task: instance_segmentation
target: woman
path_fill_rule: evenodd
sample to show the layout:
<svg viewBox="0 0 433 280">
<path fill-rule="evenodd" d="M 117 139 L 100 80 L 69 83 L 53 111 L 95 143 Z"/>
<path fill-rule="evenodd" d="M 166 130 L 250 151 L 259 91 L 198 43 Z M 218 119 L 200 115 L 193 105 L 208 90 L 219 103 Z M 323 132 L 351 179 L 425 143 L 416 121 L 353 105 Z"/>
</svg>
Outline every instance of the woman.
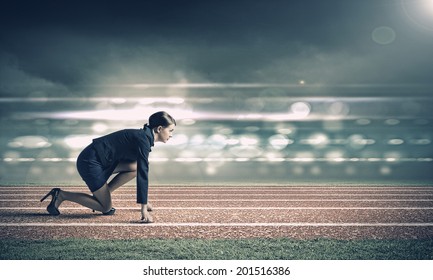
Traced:
<svg viewBox="0 0 433 280">
<path fill-rule="evenodd" d="M 62 202 L 67 201 L 71 201 L 107 215 L 113 215 L 115 210 L 112 206 L 111 193 L 135 177 L 137 177 L 137 203 L 141 204 L 141 221 L 150 223 L 154 221 L 149 212 L 153 209 L 148 200 L 148 167 L 149 169 L 148 157 L 154 142 L 162 142 L 166 143 L 172 136 L 176 122 L 167 112 L 157 112 L 150 116 L 148 124 L 144 125 L 143 129 L 127 129 L 118 131 L 96 139 L 79 154 L 77 161 L 77 168 L 79 173 L 93 194 L 93 196 L 83 193 L 71 192 L 55 188 L 42 198 L 41 202 L 51 195 L 52 199 L 47 209 L 50 215 L 59 215 L 60 213 L 58 209 Z M 116 173 L 118 174 L 109 182 L 107 182 L 110 176 Z"/>
</svg>

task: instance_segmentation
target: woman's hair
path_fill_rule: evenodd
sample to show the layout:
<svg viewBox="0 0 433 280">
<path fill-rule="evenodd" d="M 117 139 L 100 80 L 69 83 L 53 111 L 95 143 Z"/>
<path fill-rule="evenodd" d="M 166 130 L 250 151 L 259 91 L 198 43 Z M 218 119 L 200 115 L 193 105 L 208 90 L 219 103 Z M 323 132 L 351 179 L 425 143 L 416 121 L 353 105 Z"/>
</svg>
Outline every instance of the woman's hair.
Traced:
<svg viewBox="0 0 433 280">
<path fill-rule="evenodd" d="M 162 111 L 160 111 L 153 114 L 149 117 L 149 123 L 144 126 L 148 126 L 151 129 L 158 127 L 158 126 L 167 127 L 172 124 L 176 125 L 176 123 L 175 119 L 166 112 Z"/>
</svg>

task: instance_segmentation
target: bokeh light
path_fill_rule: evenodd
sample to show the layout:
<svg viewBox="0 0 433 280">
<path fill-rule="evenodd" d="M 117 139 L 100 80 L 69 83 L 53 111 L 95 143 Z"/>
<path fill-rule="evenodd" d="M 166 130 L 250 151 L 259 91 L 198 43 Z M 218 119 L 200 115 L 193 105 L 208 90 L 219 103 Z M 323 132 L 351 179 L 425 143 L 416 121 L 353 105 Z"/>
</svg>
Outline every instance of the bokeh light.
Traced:
<svg viewBox="0 0 433 280">
<path fill-rule="evenodd" d="M 376 28 L 375 28 L 372 33 L 372 38 L 375 43 L 382 45 L 386 45 L 390 44 L 395 41 L 396 37 L 396 32 L 391 27 L 385 26 L 381 26 Z"/>
<path fill-rule="evenodd" d="M 18 148 L 35 149 L 46 148 L 51 146 L 52 145 L 46 137 L 30 135 L 31 136 L 22 136 L 14 138 L 13 140 L 8 143 L 8 146 L 12 148 Z"/>
<path fill-rule="evenodd" d="M 284 135 L 280 134 L 274 134 L 276 135 L 272 135 L 268 140 L 271 147 L 277 150 L 282 150 L 289 144 L 293 143 L 293 141 L 289 139 Z"/>
<path fill-rule="evenodd" d="M 149 114 L 157 110 L 166 110 L 176 118 L 178 124 L 171 139 L 165 144 L 156 142 L 150 155 L 153 178 L 159 183 L 217 183 L 250 181 L 281 183 L 306 180 L 375 180 L 388 180 L 396 178 L 430 178 L 429 167 L 433 165 L 432 141 L 433 137 L 431 108 L 433 101 L 429 98 L 420 98 L 412 100 L 405 98 L 316 97 L 312 98 L 287 96 L 287 92 L 279 89 L 253 90 L 245 94 L 231 88 L 229 93 L 220 88 L 221 94 L 217 97 L 206 97 L 204 93 L 184 91 L 182 98 L 147 95 L 143 97 L 101 97 L 83 100 L 79 98 L 45 98 L 36 111 L 29 107 L 22 107 L 22 111 L 8 115 L 8 126 L 3 122 L 4 133 L 0 138 L 3 144 L 1 152 L 1 178 L 10 182 L 43 180 L 42 171 L 49 170 L 61 175 L 68 169 L 68 181 L 82 183 L 75 169 L 76 158 L 82 149 L 91 143 L 94 138 L 125 128 L 141 128 Z M 17 169 L 24 170 L 25 178 L 18 174 Z M 65 180 L 64 176 L 57 176 L 58 181 Z M 16 103 L 23 102 L 19 98 Z M 55 173 L 50 179 L 56 178 Z"/>
<path fill-rule="evenodd" d="M 92 140 L 98 136 L 92 135 L 69 135 L 64 138 L 64 143 L 69 147 L 67 148 L 76 149 L 81 149 L 92 143 Z"/>
<path fill-rule="evenodd" d="M 290 112 L 292 116 L 292 117 L 296 119 L 300 118 L 304 118 L 308 116 L 310 114 L 311 108 L 310 104 L 306 102 L 294 102 L 290 107 L 289 113 Z"/>
</svg>

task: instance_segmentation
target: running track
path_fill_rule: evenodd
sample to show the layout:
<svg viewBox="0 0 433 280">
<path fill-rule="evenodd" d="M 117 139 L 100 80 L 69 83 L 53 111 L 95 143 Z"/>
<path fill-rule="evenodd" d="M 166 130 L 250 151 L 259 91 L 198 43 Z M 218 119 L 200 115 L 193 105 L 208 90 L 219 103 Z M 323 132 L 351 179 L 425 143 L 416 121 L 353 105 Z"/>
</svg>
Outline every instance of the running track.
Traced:
<svg viewBox="0 0 433 280">
<path fill-rule="evenodd" d="M 256 186 L 252 187 L 226 186 L 154 186 L 149 189 L 149 200 L 154 206 L 153 216 L 155 222 L 151 224 L 143 224 L 139 222 L 140 214 L 139 205 L 135 203 L 135 187 L 129 186 L 118 189 L 113 195 L 113 206 L 117 208 L 115 216 L 104 216 L 67 201 L 60 208 L 62 215 L 55 217 L 49 216 L 45 209 L 50 199 L 40 203 L 39 199 L 52 188 L 45 186 L 0 186 L 0 238 L 41 239 L 54 239 L 75 237 L 84 238 L 115 239 L 148 238 L 227 238 L 284 237 L 301 239 L 320 238 L 355 239 L 433 239 L 433 186 L 388 186 L 342 185 L 332 186 L 318 185 L 316 186 Z M 64 186 L 64 190 L 88 192 L 87 188 L 80 186 Z"/>
</svg>

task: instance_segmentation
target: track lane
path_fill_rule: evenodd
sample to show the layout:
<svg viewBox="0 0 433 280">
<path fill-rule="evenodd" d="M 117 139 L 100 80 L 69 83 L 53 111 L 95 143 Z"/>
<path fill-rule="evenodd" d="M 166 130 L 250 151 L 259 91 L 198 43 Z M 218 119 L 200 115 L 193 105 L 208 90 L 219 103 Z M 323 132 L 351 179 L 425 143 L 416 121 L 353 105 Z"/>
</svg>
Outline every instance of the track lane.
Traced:
<svg viewBox="0 0 433 280">
<path fill-rule="evenodd" d="M 154 224 L 138 224 L 139 209 L 135 201 L 135 188 L 129 187 L 121 188 L 113 194 L 113 204 L 118 210 L 114 216 L 104 216 L 69 202 L 62 203 L 61 216 L 53 217 L 46 214 L 45 208 L 48 203 L 40 203 L 39 199 L 51 188 L 44 186 L 34 187 L 0 186 L 0 238 L 29 238 L 33 239 L 74 237 L 93 238 L 239 238 L 272 237 L 313 238 L 325 237 L 342 239 L 365 238 L 433 238 L 433 188 L 428 186 L 392 187 L 345 186 L 259 187 L 214 187 L 210 186 L 178 187 L 154 187 L 150 189 L 150 200 L 154 206 Z M 68 190 L 88 192 L 85 187 L 77 186 L 63 187 Z"/>
</svg>

